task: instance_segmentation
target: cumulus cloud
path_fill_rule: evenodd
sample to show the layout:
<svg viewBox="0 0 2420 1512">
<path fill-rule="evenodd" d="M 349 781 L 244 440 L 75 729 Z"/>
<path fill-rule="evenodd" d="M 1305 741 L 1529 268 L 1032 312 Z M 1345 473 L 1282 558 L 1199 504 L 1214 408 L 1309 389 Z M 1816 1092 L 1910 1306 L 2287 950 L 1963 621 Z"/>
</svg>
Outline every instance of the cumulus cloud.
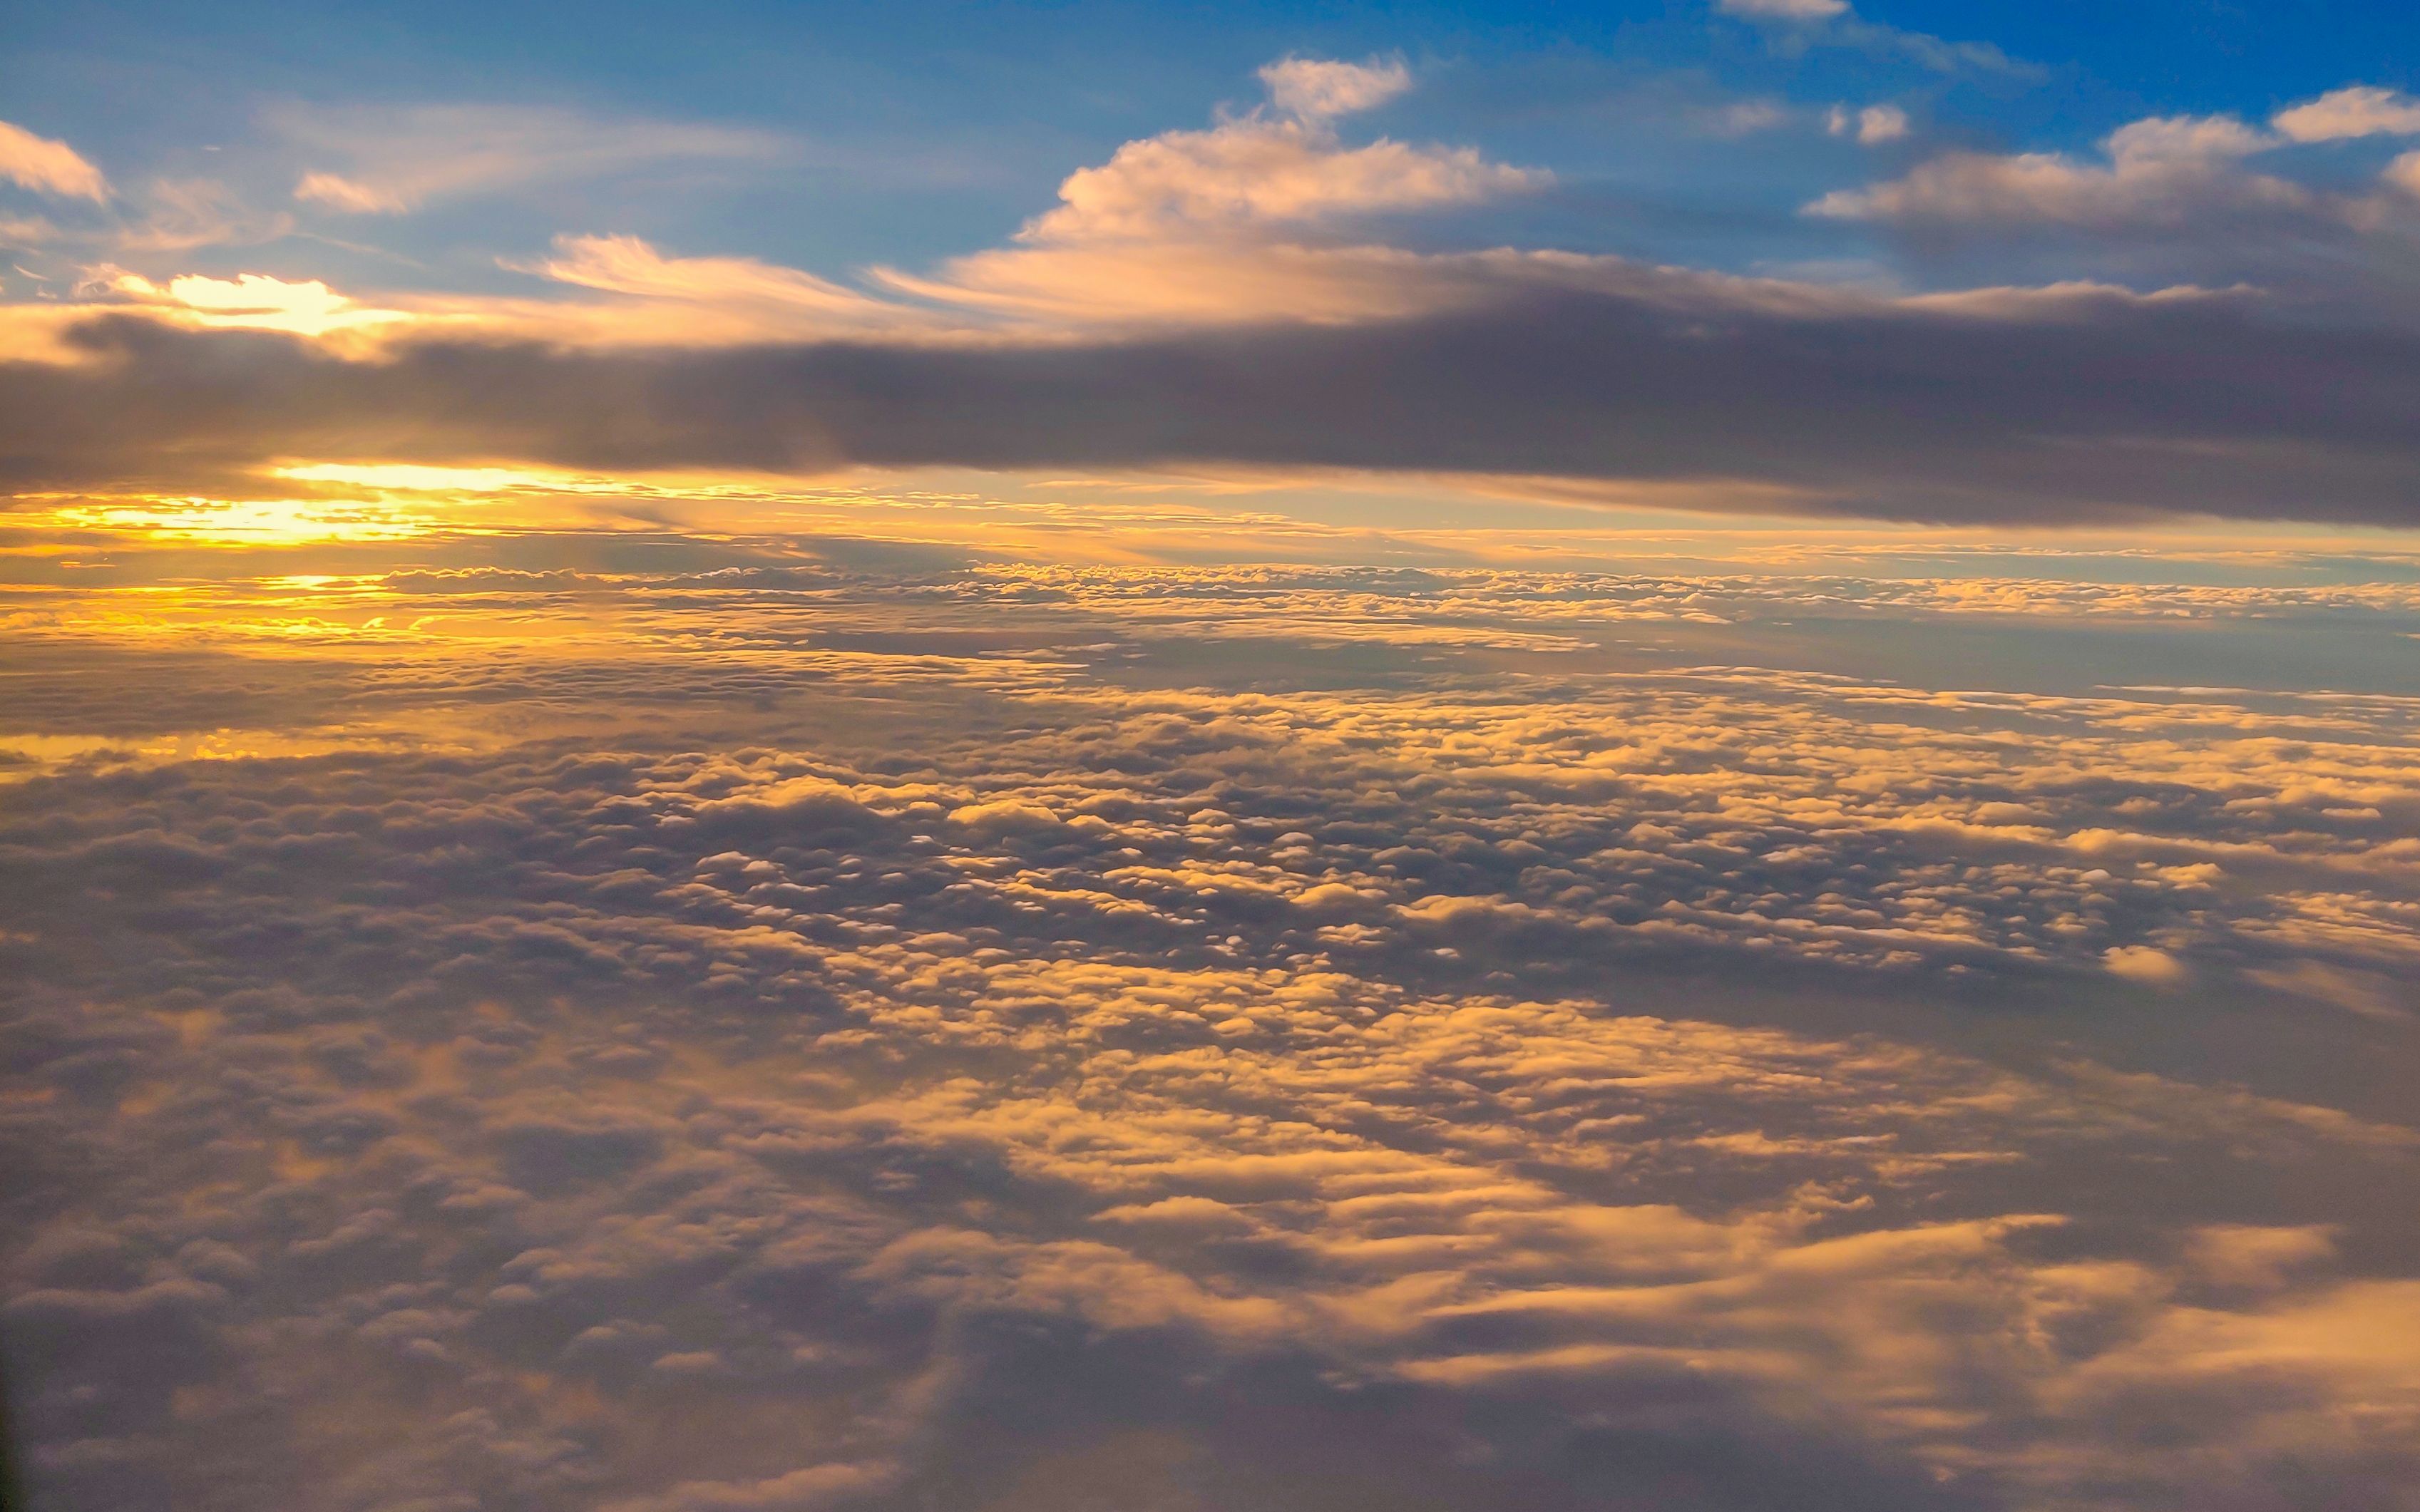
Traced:
<svg viewBox="0 0 2420 1512">
<path fill-rule="evenodd" d="M 1808 214 L 1833 219 L 1874 221 L 1922 231 L 2059 227 L 2102 234 L 2162 235 L 2228 228 L 2227 239 L 2238 240 L 2246 225 L 2271 224 L 2291 239 L 2324 239 L 2353 248 L 2361 238 L 2406 235 L 2390 196 L 2350 193 L 2250 167 L 2251 160 L 2285 147 L 2420 133 L 2420 103 L 2391 90 L 2354 85 L 2275 113 L 2267 130 L 2226 116 L 2145 118 L 2123 126 L 2104 139 L 2102 162 L 2055 152 L 1999 154 L 1959 150 L 1933 158 L 1896 180 L 1826 194 L 1806 207 Z M 1836 136 L 1857 127 L 1861 142 L 1900 135 L 1885 123 L 1872 139 L 1863 128 L 1869 121 L 1837 106 L 1826 121 Z M 2408 153 L 2383 170 L 2378 184 L 2388 192 L 2406 189 L 2411 176 Z"/>
<path fill-rule="evenodd" d="M 40 136 L 12 123 L 0 120 L 0 176 L 28 190 L 66 197 L 105 201 L 111 191 L 101 172 L 63 142 Z"/>
<path fill-rule="evenodd" d="M 1033 242 L 1156 235 L 1175 228 L 1297 223 L 1330 217 L 1465 203 L 1538 182 L 1531 172 L 1486 162 L 1473 149 L 1421 148 L 1386 141 L 1357 148 L 1340 148 L 1315 128 L 1276 121 L 1235 122 L 1208 131 L 1173 133 L 1122 147 L 1108 164 L 1074 174 L 1061 189 L 1062 206 L 1032 222 L 1022 235 Z"/>
<path fill-rule="evenodd" d="M 1911 131 L 1909 118 L 1903 109 L 1895 105 L 1878 104 L 1853 112 L 1845 106 L 1835 106 L 1827 114 L 1825 119 L 1826 130 L 1834 136 L 1854 136 L 1861 145 L 1873 146 L 1901 139 Z"/>
<path fill-rule="evenodd" d="M 2378 135 L 2420 135 L 2420 100 L 2397 91 L 2371 86 L 2351 86 L 2331 91 L 2303 104 L 2278 111 L 2271 122 L 2280 135 L 2294 142 L 2327 142 Z"/>
<path fill-rule="evenodd" d="M 1778 1512 L 1815 1479 L 1877 1507 L 1970 1509 L 2127 1498 L 2192 1506 L 2248 1483 L 2393 1489 L 2412 1471 L 2411 1149 L 2396 1024 L 2346 1017 L 2388 1085 L 2342 1102 L 2295 1091 L 2313 1023 L 2243 972 L 2413 958 L 2410 700 L 2288 700 L 2169 687 L 2043 695 L 1952 681 L 1900 685 L 1740 664 L 1757 628 L 1826 614 L 1906 643 L 2037 614 L 2231 634 L 2293 615 L 2308 633 L 2411 619 L 2405 597 L 2077 584 L 1289 569 L 626 570 L 609 576 L 489 569 L 186 587 L 184 626 L 166 646 L 103 588 L 60 593 L 8 649 L 17 718 L 45 736 L 0 797 L 0 946 L 22 997 L 0 1032 L 10 1196 L 0 1338 L 36 1489 L 53 1504 L 424 1505 L 468 1494 L 527 1508 L 1060 1506 L 1097 1491 L 1186 1505 L 1658 1506 Z M 2196 1002 L 2113 969 L 2153 952 L 2193 965 Z M 2057 1020 L 2055 1054 L 2011 1047 L 2011 1006 Z M 1619 647 L 1651 631 L 1686 649 L 1648 669 Z M 2164 1075 L 2138 1058 L 2149 1011 L 2174 1054 Z M 338 631 L 330 613 L 412 622 L 409 635 Z M 185 761 L 162 731 L 211 731 L 213 760 Z"/>
<path fill-rule="evenodd" d="M 2382 172 L 2382 178 L 2386 183 L 2404 193 L 2420 197 L 2420 152 L 2411 152 L 2398 155 Z"/>
<path fill-rule="evenodd" d="M 1019 239 L 1038 242 L 1164 236 L 1172 232 L 1299 224 L 1329 218 L 1466 203 L 1544 182 L 1543 174 L 1486 161 L 1475 149 L 1416 147 L 1386 140 L 1357 147 L 1343 147 L 1325 123 L 1327 110 L 1285 120 L 1245 116 L 1202 131 L 1174 131 L 1125 146 L 1105 165 L 1078 171 L 1061 186 L 1061 206 L 1030 222 Z"/>
<path fill-rule="evenodd" d="M 1606 1508 L 1780 1512 L 1823 1494 L 1889 1512 L 2390 1504 L 2420 1476 L 2420 1231 L 2406 982 L 2420 947 L 2420 708 L 2402 676 L 2420 597 L 2400 557 L 2130 555 L 2061 579 L 2049 547 L 1880 579 L 1794 541 L 1783 573 L 1123 565 L 1147 553 L 1047 480 L 1024 521 L 1058 553 L 1001 549 L 1001 500 L 601 475 L 627 467 L 839 471 L 869 465 L 1434 471 L 1521 500 L 1601 501 L 1639 481 L 1714 507 L 2036 520 L 2192 511 L 2411 523 L 2414 338 L 2359 311 L 2240 291 L 2071 285 L 1900 296 L 1543 252 L 1416 253 L 1360 240 L 1364 218 L 1461 206 L 1535 182 L 1468 149 L 1345 142 L 1331 123 L 1404 87 L 1400 66 L 1280 61 L 1266 109 L 1116 154 L 997 255 L 871 292 L 751 257 L 671 255 L 631 236 L 568 237 L 528 269 L 569 292 L 551 301 L 382 300 L 267 274 L 150 276 L 110 268 L 0 369 L 8 725 L 0 733 L 1 1365 L 30 1484 L 46 1506 L 560 1509 Z M 2270 134 L 2200 117 L 2141 123 L 2020 193 L 2071 211 L 2236 172 Z M 367 150 L 330 156 L 321 200 L 380 210 L 511 178 L 430 178 Z M 1202 515 L 1122 506 L 1183 558 Z"/>
<path fill-rule="evenodd" d="M 2224 209 L 2288 213 L 2313 210 L 2321 202 L 2314 193 L 2287 180 L 2241 169 L 2243 160 L 2274 145 L 2272 138 L 2230 116 L 2147 118 L 2119 129 L 2105 140 L 2106 163 L 2093 163 L 2057 153 L 1998 155 L 1958 151 L 1932 159 L 1895 181 L 1824 195 L 1807 207 L 1808 214 L 1834 219 L 1978 225 L 2048 224 L 2109 228 L 2140 224 L 2179 224 L 2195 213 Z"/>
<path fill-rule="evenodd" d="M 1475 148 L 1377 141 L 1351 147 L 1336 134 L 1333 117 L 1373 105 L 1409 86 L 1410 73 L 1401 62 L 1346 64 L 1291 57 L 1263 70 L 1278 115 L 1256 110 L 1201 131 L 1176 131 L 1125 145 L 1106 163 L 1073 173 L 1061 186 L 1059 206 L 1027 222 L 1012 246 L 950 259 L 929 276 L 876 268 L 875 281 L 894 292 L 954 308 L 964 316 L 1062 326 L 1367 319 L 1435 305 L 1456 278 L 1433 259 L 1354 240 L 1371 217 L 1448 210 L 1544 187 L 1551 175 L 1490 160 Z"/>
<path fill-rule="evenodd" d="M 1263 67 L 1258 75 L 1267 89 L 1272 103 L 1282 112 L 1303 120 L 1322 120 L 1372 109 L 1409 90 L 1412 81 L 1409 69 L 1401 59 L 1373 60 L 1361 64 L 1290 56 Z"/>
</svg>

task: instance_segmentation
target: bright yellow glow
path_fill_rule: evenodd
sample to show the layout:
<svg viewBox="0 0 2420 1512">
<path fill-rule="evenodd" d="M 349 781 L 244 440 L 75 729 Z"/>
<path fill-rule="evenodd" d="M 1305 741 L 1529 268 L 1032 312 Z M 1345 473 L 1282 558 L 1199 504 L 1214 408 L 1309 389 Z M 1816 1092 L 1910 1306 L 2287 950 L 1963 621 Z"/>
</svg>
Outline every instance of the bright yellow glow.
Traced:
<svg viewBox="0 0 2420 1512">
<path fill-rule="evenodd" d="M 45 522 L 70 528 L 120 532 L 157 540 L 199 543 L 287 545 L 329 541 L 396 541 L 425 534 L 440 522 L 433 515 L 365 501 L 278 500 L 222 501 L 192 497 L 95 500 L 68 504 L 50 512 Z"/>
<path fill-rule="evenodd" d="M 294 481 L 354 486 L 382 491 L 419 492 L 495 493 L 526 488 L 573 489 L 594 486 L 599 481 L 576 474 L 497 467 L 443 467 L 403 464 L 360 464 L 320 463 L 273 468 L 272 475 Z"/>
<path fill-rule="evenodd" d="M 1519 570 L 1841 573 L 1946 579 L 2060 577 L 2065 557 L 2113 562 L 2159 556 L 2257 574 L 2324 575 L 2329 554 L 2420 563 L 2420 542 L 2408 532 L 2180 522 L 2153 531 L 2064 531 L 2014 539 L 1969 529 L 1690 513 L 1655 490 L 1581 497 L 1528 480 L 1324 471 L 1054 476 L 959 471 L 856 471 L 812 479 L 721 471 L 606 474 L 484 460 L 455 466 L 298 457 L 263 471 L 263 498 L 130 495 L 18 495 L 0 555 L 64 559 L 158 546 L 279 548 L 337 543 L 427 543 L 524 532 L 675 536 L 737 548 L 758 561 L 820 561 L 843 538 L 852 558 L 906 548 L 935 565 L 989 561 L 1140 565 L 1343 563 Z"/>
<path fill-rule="evenodd" d="M 314 336 L 388 324 L 408 318 L 402 312 L 365 307 L 318 280 L 291 282 L 262 274 L 244 273 L 232 280 L 190 274 L 173 277 L 164 286 L 138 274 L 123 273 L 109 282 L 112 291 L 140 302 L 178 310 L 197 323 L 208 326 L 271 330 Z"/>
</svg>

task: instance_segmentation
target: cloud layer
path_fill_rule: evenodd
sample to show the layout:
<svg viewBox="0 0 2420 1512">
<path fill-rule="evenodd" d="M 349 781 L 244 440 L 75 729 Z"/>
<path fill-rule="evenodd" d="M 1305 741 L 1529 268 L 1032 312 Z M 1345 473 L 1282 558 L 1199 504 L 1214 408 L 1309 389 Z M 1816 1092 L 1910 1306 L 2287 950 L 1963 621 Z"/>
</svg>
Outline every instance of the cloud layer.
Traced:
<svg viewBox="0 0 2420 1512">
<path fill-rule="evenodd" d="M 8 478 L 20 487 L 199 475 L 292 455 L 431 462 L 507 457 L 597 469 L 722 466 L 814 472 L 858 463 L 1021 468 L 1238 462 L 1779 486 L 1805 510 L 1931 519 L 2107 519 L 2157 511 L 2410 524 L 2420 474 L 2413 440 L 2415 340 L 2400 331 L 2292 318 L 2239 295 L 2181 292 L 2149 298 L 2096 287 L 1899 301 L 1599 264 L 1576 267 L 1481 256 L 1453 266 L 1496 297 L 1451 313 L 1376 322 L 1032 344 L 845 344 L 625 355 L 423 339 L 365 362 L 334 359 L 298 338 L 183 332 L 124 317 L 73 328 L 79 366 L 23 363 L 0 370 Z"/>
<path fill-rule="evenodd" d="M 20 592 L 9 648 L 17 780 L 0 791 L 9 980 L 0 1122 L 10 1165 L 1 1335 L 35 1487 L 55 1507 L 1059 1507 L 1110 1496 L 1175 1507 L 1792 1506 L 1818 1482 L 1871 1508 L 2285 1507 L 2317 1486 L 2394 1505 L 2418 1441 L 2409 1016 L 2395 989 L 2420 948 L 2412 696 L 2142 687 L 2059 695 L 1977 686 L 1817 674 L 1743 650 L 1754 631 L 2018 646 L 2032 625 L 2165 648 L 2168 635 L 2360 638 L 2420 625 L 2411 594 L 1367 571 L 854 570 L 800 561 L 662 573 L 420 567 L 348 579 L 236 579 L 146 615 L 111 591 Z"/>
</svg>

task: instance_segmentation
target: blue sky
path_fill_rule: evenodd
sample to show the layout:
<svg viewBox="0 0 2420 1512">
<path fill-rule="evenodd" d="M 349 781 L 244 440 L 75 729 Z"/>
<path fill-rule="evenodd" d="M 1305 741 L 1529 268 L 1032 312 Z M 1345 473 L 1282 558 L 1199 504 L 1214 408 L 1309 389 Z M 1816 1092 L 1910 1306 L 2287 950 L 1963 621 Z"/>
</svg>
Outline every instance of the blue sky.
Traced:
<svg viewBox="0 0 2420 1512">
<path fill-rule="evenodd" d="M 1806 226 L 1797 206 L 1871 171 L 1869 156 L 1805 130 L 1720 134 L 1706 118 L 1728 106 L 1895 103 L 1911 111 L 1921 140 L 2009 149 L 2078 149 L 2140 116 L 2267 111 L 2346 84 L 2410 85 L 2420 23 L 2405 7 L 2154 5 L 1887 5 L 1860 10 L 1857 35 L 1719 15 L 1706 5 L 1503 6 L 763 5 L 69 7 L 15 17 L 0 84 L 16 119 L 79 145 L 119 176 L 240 174 L 265 149 L 263 116 L 282 107 L 448 102 L 554 106 L 597 116 L 721 123 L 781 133 L 796 152 L 746 173 L 674 175 L 483 207 L 475 224 L 420 225 L 388 240 L 419 257 L 537 243 L 555 229 L 653 230 L 704 250 L 742 252 L 831 271 L 874 260 L 922 260 L 994 243 L 1047 201 L 1062 177 L 1131 139 L 1202 122 L 1216 103 L 1252 101 L 1254 69 L 1278 55 L 1404 55 L 1422 84 L 1366 124 L 1401 136 L 1466 142 L 1562 177 L 1560 203 L 1487 234 L 1552 233 L 1556 243 L 1724 266 L 1873 254 L 1863 229 Z M 2000 49 L 2014 67 L 1935 67 L 1891 41 L 1885 29 Z M 208 255 L 200 262 L 304 265 L 301 249 Z M 475 255 L 448 266 L 451 279 L 481 278 Z"/>
</svg>

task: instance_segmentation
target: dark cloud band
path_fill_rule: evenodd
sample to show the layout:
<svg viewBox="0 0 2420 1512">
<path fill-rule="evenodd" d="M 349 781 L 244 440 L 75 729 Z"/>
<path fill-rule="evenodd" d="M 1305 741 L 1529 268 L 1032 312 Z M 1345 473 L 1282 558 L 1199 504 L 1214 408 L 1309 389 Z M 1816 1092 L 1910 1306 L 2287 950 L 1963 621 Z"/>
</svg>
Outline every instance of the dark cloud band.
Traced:
<svg viewBox="0 0 2420 1512">
<path fill-rule="evenodd" d="M 1893 302 L 1677 276 L 1617 291 L 1529 289 L 1478 308 L 1377 324 L 1251 328 L 1049 345 L 930 346 L 832 343 L 675 352 L 573 350 L 521 345 L 418 342 L 378 361 L 341 361 L 299 339 L 251 332 L 186 332 L 134 316 L 97 319 L 73 332 L 91 363 L 0 367 L 0 476 L 19 487 L 128 482 L 188 486 L 280 456 L 442 462 L 499 457 L 600 470 L 721 466 L 814 472 L 850 465 L 1137 468 L 1166 464 L 1333 467 L 1783 486 L 1813 512 L 1903 518 L 2056 521 L 2176 512 L 2403 525 L 2420 516 L 2420 338 L 2241 295 L 2143 297 L 2096 290 Z"/>
</svg>

